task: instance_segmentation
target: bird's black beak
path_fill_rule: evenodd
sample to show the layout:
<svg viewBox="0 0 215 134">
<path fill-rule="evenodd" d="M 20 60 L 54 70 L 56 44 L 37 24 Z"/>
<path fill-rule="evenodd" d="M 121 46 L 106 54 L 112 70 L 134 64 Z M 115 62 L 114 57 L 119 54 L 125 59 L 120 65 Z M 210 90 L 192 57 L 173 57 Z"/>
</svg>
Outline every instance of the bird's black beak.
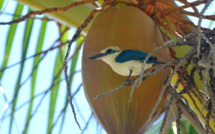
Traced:
<svg viewBox="0 0 215 134">
<path fill-rule="evenodd" d="M 97 59 L 101 59 L 100 58 L 107 55 L 107 53 L 100 53 L 100 54 L 90 57 L 89 58 L 89 59 L 93 59 L 93 60 Z"/>
</svg>

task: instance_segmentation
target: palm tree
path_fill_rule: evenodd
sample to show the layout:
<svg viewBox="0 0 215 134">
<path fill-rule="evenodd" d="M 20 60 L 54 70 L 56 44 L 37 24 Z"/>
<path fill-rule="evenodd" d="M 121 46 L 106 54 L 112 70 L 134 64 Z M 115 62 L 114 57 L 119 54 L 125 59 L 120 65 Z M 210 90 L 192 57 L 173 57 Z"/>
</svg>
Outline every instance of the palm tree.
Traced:
<svg viewBox="0 0 215 134">
<path fill-rule="evenodd" d="M 2 39 L 2 58 L 0 74 L 0 89 L 5 107 L 4 111 L 1 111 L 1 128 L 4 133 L 33 133 L 39 124 L 39 131 L 43 133 L 85 133 L 103 133 L 101 127 L 94 117 L 98 119 L 107 133 L 137 133 L 140 129 L 142 133 L 177 133 L 193 133 L 202 132 L 207 133 L 215 131 L 213 127 L 214 123 L 213 67 L 207 67 L 204 61 L 213 58 L 209 41 L 213 42 L 214 32 L 206 28 L 200 27 L 203 32 L 193 32 L 193 30 L 199 28 L 186 17 L 191 16 L 214 20 L 214 16 L 204 16 L 204 10 L 199 10 L 194 6 L 204 5 L 206 10 L 211 1 L 196 1 L 192 2 L 180 1 L 185 6 L 178 6 L 172 1 L 145 0 L 141 1 L 30 1 L 20 0 L 14 7 L 15 11 L 11 14 L 6 13 L 13 5 L 4 0 L 0 6 L 2 12 L 1 16 L 12 16 L 14 21 L 6 22 L 1 19 Z M 112 45 L 112 42 L 124 49 L 138 49 L 143 50 L 168 63 L 161 67 L 156 67 L 148 72 L 147 76 L 143 75 L 142 85 L 138 88 L 134 86 L 138 79 L 132 76 L 132 88 L 123 82 L 124 78 L 115 74 L 110 68 L 98 61 L 89 61 L 88 57 L 99 51 L 106 46 Z M 80 62 L 83 46 L 83 84 L 80 79 Z M 92 108 L 92 112 L 83 96 L 83 85 L 88 100 Z M 187 7 L 191 7 L 193 12 L 182 10 Z M 103 93 L 101 98 L 95 99 L 94 96 Z M 180 121 L 182 114 L 187 120 Z M 114 88 L 122 83 L 123 88 Z M 204 39 L 192 40 L 196 36 Z M 153 71 L 161 71 L 154 75 Z M 208 61 L 212 66 L 214 62 Z M 109 94 L 114 91 L 121 89 L 119 91 Z M 168 42 L 171 38 L 173 42 Z M 202 48 L 199 52 L 197 48 Z M 200 55 L 200 59 L 195 58 Z M 172 70 L 170 74 L 170 65 Z M 198 34 L 202 33 L 206 36 Z"/>
</svg>

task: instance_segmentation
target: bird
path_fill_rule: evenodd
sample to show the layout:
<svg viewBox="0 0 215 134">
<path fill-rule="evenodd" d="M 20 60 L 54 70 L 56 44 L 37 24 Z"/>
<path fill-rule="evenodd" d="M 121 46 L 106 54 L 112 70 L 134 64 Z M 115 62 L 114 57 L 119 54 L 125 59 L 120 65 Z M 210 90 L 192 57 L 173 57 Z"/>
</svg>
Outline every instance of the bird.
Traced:
<svg viewBox="0 0 215 134">
<path fill-rule="evenodd" d="M 117 46 L 110 46 L 106 48 L 105 48 L 98 54 L 89 58 L 89 59 L 96 60 L 101 60 L 110 65 L 113 71 L 122 76 L 127 76 L 127 79 L 125 80 L 130 80 L 130 76 L 136 76 L 141 74 L 142 70 L 143 63 L 148 54 L 148 53 L 142 51 L 130 49 L 126 50 L 122 50 Z M 162 64 L 164 64 L 164 62 L 157 61 L 157 58 L 154 56 L 150 56 L 144 67 L 144 70 L 146 70 L 150 68 L 155 65 Z"/>
</svg>

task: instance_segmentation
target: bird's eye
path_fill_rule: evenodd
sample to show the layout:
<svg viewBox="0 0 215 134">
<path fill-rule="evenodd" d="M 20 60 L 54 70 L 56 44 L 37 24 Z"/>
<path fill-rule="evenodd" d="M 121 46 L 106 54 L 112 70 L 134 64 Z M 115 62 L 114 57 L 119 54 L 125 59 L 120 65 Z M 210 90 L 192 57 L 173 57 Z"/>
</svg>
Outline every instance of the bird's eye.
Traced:
<svg viewBox="0 0 215 134">
<path fill-rule="evenodd" d="M 113 52 L 113 50 L 111 49 L 109 49 L 105 52 L 109 54 Z"/>
</svg>

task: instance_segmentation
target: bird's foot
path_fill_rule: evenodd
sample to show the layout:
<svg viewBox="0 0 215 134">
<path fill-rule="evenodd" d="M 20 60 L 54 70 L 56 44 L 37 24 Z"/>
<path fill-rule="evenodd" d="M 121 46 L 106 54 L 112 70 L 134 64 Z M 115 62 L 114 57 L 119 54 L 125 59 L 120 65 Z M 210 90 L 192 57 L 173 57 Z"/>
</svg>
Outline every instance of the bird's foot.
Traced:
<svg viewBox="0 0 215 134">
<path fill-rule="evenodd" d="M 128 77 L 124 82 L 126 86 L 130 86 L 132 82 Z"/>
</svg>

